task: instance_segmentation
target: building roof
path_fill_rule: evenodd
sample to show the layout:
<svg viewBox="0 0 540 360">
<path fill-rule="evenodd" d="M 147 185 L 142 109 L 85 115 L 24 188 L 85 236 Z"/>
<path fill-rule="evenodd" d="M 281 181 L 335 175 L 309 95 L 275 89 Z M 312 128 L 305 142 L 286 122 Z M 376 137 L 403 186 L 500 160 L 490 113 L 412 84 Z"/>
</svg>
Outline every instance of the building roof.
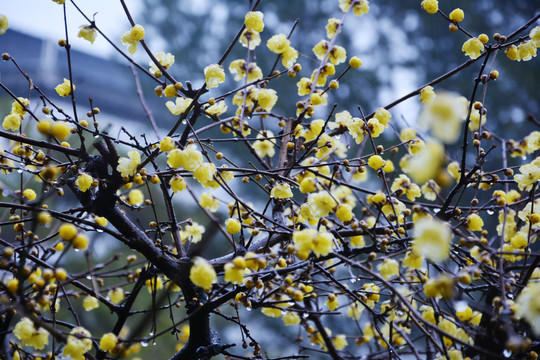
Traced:
<svg viewBox="0 0 540 360">
<path fill-rule="evenodd" d="M 122 62 L 98 57 L 73 49 L 71 52 L 73 80 L 76 87 L 75 95 L 80 115 L 85 114 L 89 109 L 88 97 L 93 99 L 93 104 L 109 115 L 139 121 L 147 121 L 136 90 L 135 81 L 126 61 Z M 28 74 L 35 85 L 41 89 L 52 101 L 61 101 L 54 90 L 55 86 L 62 82 L 64 78 L 68 78 L 68 68 L 66 51 L 54 42 L 37 38 L 20 32 L 9 29 L 0 39 L 0 53 L 10 53 L 22 70 Z M 11 62 L 2 62 L 0 64 L 0 81 L 18 96 L 28 97 L 29 85 L 24 77 Z M 153 93 L 146 95 L 146 100 L 152 109 L 157 109 L 158 114 L 165 114 L 166 110 L 163 104 L 163 100 L 157 99 Z M 6 95 L 0 92 L 0 97 Z"/>
</svg>

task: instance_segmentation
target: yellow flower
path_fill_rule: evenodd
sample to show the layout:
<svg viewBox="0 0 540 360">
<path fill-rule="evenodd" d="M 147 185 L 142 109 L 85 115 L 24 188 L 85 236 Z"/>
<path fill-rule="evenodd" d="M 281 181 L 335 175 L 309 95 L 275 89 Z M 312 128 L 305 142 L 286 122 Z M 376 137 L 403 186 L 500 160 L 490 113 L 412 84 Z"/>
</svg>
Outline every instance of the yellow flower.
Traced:
<svg viewBox="0 0 540 360">
<path fill-rule="evenodd" d="M 166 152 L 171 150 L 175 148 L 175 144 L 173 139 L 171 137 L 167 136 L 161 140 L 159 144 L 159 148 L 161 152 Z"/>
<path fill-rule="evenodd" d="M 272 36 L 267 42 L 267 46 L 269 50 L 277 54 L 281 54 L 285 52 L 290 46 L 290 42 L 284 34 L 279 34 Z"/>
<path fill-rule="evenodd" d="M 461 133 L 461 124 L 466 118 L 468 110 L 468 103 L 467 99 L 454 93 L 443 92 L 439 92 L 434 100 L 431 104 L 424 107 L 420 115 L 420 123 L 425 124 L 429 127 L 433 135 L 438 139 L 445 143 L 450 144 L 456 141 Z"/>
<path fill-rule="evenodd" d="M 58 94 L 63 97 L 69 96 L 71 94 L 72 88 L 71 89 L 72 86 L 71 81 L 65 78 L 63 83 L 56 86 L 55 89 Z M 73 85 L 73 90 L 75 90 L 75 85 Z"/>
<path fill-rule="evenodd" d="M 353 219 L 354 215 L 352 212 L 352 207 L 348 204 L 342 204 L 337 207 L 336 212 L 336 217 L 343 222 L 350 221 Z"/>
<path fill-rule="evenodd" d="M 4 15 L 0 15 L 0 35 L 2 35 L 6 32 L 9 27 L 8 18 Z"/>
<path fill-rule="evenodd" d="M 358 248 L 366 246 L 365 245 L 365 240 L 363 236 L 362 235 L 358 235 L 356 236 L 351 236 L 350 241 L 350 246 L 354 248 Z"/>
<path fill-rule="evenodd" d="M 144 30 L 143 26 L 136 24 L 138 25 L 133 26 L 133 27 L 130 32 L 131 38 L 131 39 L 135 41 L 139 41 L 143 39 L 145 34 L 145 30 Z"/>
<path fill-rule="evenodd" d="M 368 164 L 371 168 L 375 170 L 379 170 L 381 168 L 385 165 L 385 161 L 383 159 L 380 155 L 372 155 L 368 160 Z"/>
<path fill-rule="evenodd" d="M 88 41 L 92 44 L 93 44 L 97 36 L 97 34 L 96 30 L 92 27 L 86 25 L 82 25 L 78 28 L 80 28 L 78 35 L 78 37 L 82 38 Z"/>
<path fill-rule="evenodd" d="M 63 356 L 66 357 L 70 357 L 73 359 L 79 359 L 83 357 L 84 353 L 92 349 L 92 340 L 91 335 L 89 331 L 81 327 L 76 327 L 71 330 L 69 337 L 68 335 L 66 346 L 64 347 Z"/>
<path fill-rule="evenodd" d="M 132 189 L 128 194 L 128 203 L 135 206 L 141 206 L 144 201 L 144 196 L 143 192 L 139 189 Z"/>
<path fill-rule="evenodd" d="M 245 273 L 246 263 L 244 257 L 238 256 L 234 258 L 233 262 L 228 262 L 230 263 L 225 264 L 224 268 L 225 272 L 224 280 L 230 282 L 237 284 L 241 284 L 243 282 Z"/>
<path fill-rule="evenodd" d="M 341 350 L 345 348 L 348 344 L 347 339 L 346 341 L 346 336 L 342 334 L 343 335 L 338 335 L 333 338 L 333 342 L 334 346 L 337 350 Z"/>
<path fill-rule="evenodd" d="M 341 25 L 341 21 L 339 19 L 335 18 L 330 18 L 329 20 L 328 18 L 328 23 L 325 28 L 326 28 L 328 38 L 331 39 L 335 36 L 339 26 Z M 340 31 L 341 33 L 341 28 Z"/>
<path fill-rule="evenodd" d="M 67 122 L 63 121 L 55 121 L 52 125 L 51 130 L 51 134 L 59 140 L 64 140 L 68 138 L 71 134 L 70 128 Z"/>
<path fill-rule="evenodd" d="M 537 26 L 531 30 L 529 34 L 529 37 L 536 47 L 540 47 L 540 26 Z"/>
<path fill-rule="evenodd" d="M 517 48 L 517 60 L 520 61 L 528 61 L 532 59 L 532 57 L 536 57 L 537 53 L 536 46 L 534 42 L 529 40 L 529 41 L 522 42 Z"/>
<path fill-rule="evenodd" d="M 326 54 L 328 50 L 329 42 L 326 40 L 321 40 L 312 48 L 314 49 L 312 49 L 318 60 L 322 60 Z"/>
<path fill-rule="evenodd" d="M 360 58 L 356 56 L 353 56 L 349 61 L 349 66 L 350 64 L 351 68 L 356 69 L 360 67 L 361 67 L 362 63 Z"/>
<path fill-rule="evenodd" d="M 20 127 L 21 123 L 21 116 L 17 114 L 12 113 L 4 117 L 4 119 L 2 125 L 4 129 L 14 131 L 18 131 Z"/>
<path fill-rule="evenodd" d="M 338 308 L 339 304 L 339 302 L 337 296 L 334 294 L 330 294 L 328 297 L 328 298 L 325 303 L 325 305 L 330 309 L 328 310 L 333 311 Z"/>
<path fill-rule="evenodd" d="M 29 201 L 34 201 L 37 196 L 36 192 L 32 189 L 25 189 L 22 194 L 24 198 L 25 198 Z"/>
<path fill-rule="evenodd" d="M 420 269 L 423 261 L 424 257 L 416 254 L 412 251 L 408 251 L 403 259 L 403 267 L 405 267 L 415 269 Z"/>
<path fill-rule="evenodd" d="M 109 351 L 109 352 L 115 348 L 117 344 L 118 340 L 115 334 L 113 333 L 106 333 L 101 337 L 99 345 L 102 351 Z"/>
<path fill-rule="evenodd" d="M 173 115 L 179 115 L 184 113 L 188 108 L 191 105 L 192 99 L 177 97 L 174 103 L 171 101 L 167 101 L 165 105 Z"/>
<path fill-rule="evenodd" d="M 48 338 L 49 334 L 48 331 L 42 328 L 36 329 L 33 323 L 30 319 L 24 317 L 14 326 L 13 333 L 16 338 L 22 341 L 23 345 L 30 346 L 38 350 L 42 350 L 48 343 Z"/>
<path fill-rule="evenodd" d="M 517 183 L 520 190 L 527 190 L 531 189 L 532 185 L 537 182 L 540 178 L 540 156 L 532 162 L 524 165 L 519 168 L 520 174 L 514 175 L 514 179 Z"/>
<path fill-rule="evenodd" d="M 399 265 L 397 261 L 393 259 L 385 259 L 380 266 L 379 270 L 382 276 L 387 280 L 391 277 L 399 274 Z"/>
<path fill-rule="evenodd" d="M 79 233 L 73 238 L 72 243 L 74 249 L 79 250 L 83 250 L 87 248 L 88 244 L 88 238 L 85 234 Z"/>
<path fill-rule="evenodd" d="M 202 163 L 193 173 L 193 177 L 202 185 L 205 187 L 210 187 L 208 186 L 207 186 L 209 182 L 213 181 L 217 171 L 215 165 L 211 163 Z"/>
<path fill-rule="evenodd" d="M 262 32 L 264 28 L 264 24 L 263 19 L 264 15 L 262 12 L 258 11 L 249 11 L 245 16 L 244 20 L 245 22 L 246 28 L 251 29 L 257 32 Z"/>
<path fill-rule="evenodd" d="M 222 66 L 217 64 L 212 64 L 204 68 L 204 73 L 207 87 L 210 88 L 214 88 L 218 87 L 219 84 L 224 82 L 225 80 L 225 74 L 224 70 Z"/>
<path fill-rule="evenodd" d="M 450 227 L 446 222 L 442 222 L 431 218 L 422 218 L 415 222 L 414 230 L 413 251 L 419 256 L 423 256 L 427 259 L 436 262 L 441 262 L 445 260 L 449 257 L 452 238 L 452 231 Z"/>
<path fill-rule="evenodd" d="M 242 45 L 250 50 L 254 50 L 261 42 L 261 40 L 259 32 L 249 29 L 246 28 L 242 33 L 240 38 L 240 42 Z"/>
<path fill-rule="evenodd" d="M 392 184 L 391 189 L 392 192 L 395 192 L 400 189 L 406 195 L 409 200 L 414 201 L 417 197 L 421 196 L 421 190 L 417 184 L 411 182 L 409 178 L 405 175 L 401 174 L 398 178 L 395 178 Z"/>
<path fill-rule="evenodd" d="M 302 96 L 310 94 L 311 90 L 312 83 L 311 79 L 307 78 L 303 77 L 305 78 L 301 78 L 300 81 L 297 82 L 298 91 L 298 95 Z"/>
<path fill-rule="evenodd" d="M 278 99 L 278 96 L 276 95 L 276 91 L 272 89 L 260 89 L 258 92 L 257 98 L 259 106 L 260 106 L 265 110 L 269 112 L 273 107 L 276 103 Z"/>
<path fill-rule="evenodd" d="M 353 138 L 355 140 L 356 144 L 359 144 L 363 141 L 364 137 L 365 130 L 364 129 L 364 121 L 360 119 L 355 117 L 353 118 L 352 118 L 350 123 L 348 126 L 349 133 Z"/>
<path fill-rule="evenodd" d="M 241 224 L 239 220 L 238 219 L 230 218 L 225 221 L 226 229 L 226 231 L 230 234 L 235 234 L 241 231 Z"/>
<path fill-rule="evenodd" d="M 211 193 L 207 192 L 205 192 L 201 194 L 199 201 L 199 205 L 208 210 L 211 212 L 215 212 L 218 210 L 220 203 L 218 199 L 214 197 Z"/>
<path fill-rule="evenodd" d="M 121 173 L 122 177 L 127 177 L 132 176 L 136 174 L 138 165 L 140 164 L 141 160 L 140 154 L 136 150 L 132 150 L 127 152 L 128 158 L 120 157 L 118 161 L 117 171 Z"/>
<path fill-rule="evenodd" d="M 510 45 L 505 51 L 505 53 L 510 60 L 517 60 L 518 58 L 518 49 L 516 45 Z"/>
<path fill-rule="evenodd" d="M 194 263 L 190 270 L 190 279 L 193 284 L 202 288 L 207 292 L 211 291 L 212 285 L 217 281 L 217 277 L 216 273 L 214 269 L 208 262 L 208 261 L 201 257 L 195 257 L 193 261 Z"/>
<path fill-rule="evenodd" d="M 122 288 L 117 287 L 108 291 L 108 296 L 110 300 L 113 304 L 117 304 L 121 302 L 124 298 L 124 292 Z"/>
<path fill-rule="evenodd" d="M 299 323 L 300 323 L 301 320 L 299 316 L 294 312 L 288 311 L 282 316 L 282 320 L 283 320 L 285 325 L 295 325 Z"/>
<path fill-rule="evenodd" d="M 184 243 L 189 240 L 192 243 L 197 243 L 201 241 L 202 240 L 202 236 L 205 231 L 205 227 L 195 222 L 193 222 L 193 223 L 186 226 L 185 225 L 185 230 L 180 231 L 180 235 L 181 237 L 182 243 Z"/>
<path fill-rule="evenodd" d="M 175 56 L 170 53 L 165 54 L 164 52 L 157 52 L 159 53 L 154 54 L 154 56 L 161 66 L 165 69 L 169 69 L 175 61 Z M 149 62 L 150 68 L 150 72 L 155 75 L 159 72 L 159 67 L 158 69 L 157 65 L 152 61 Z"/>
<path fill-rule="evenodd" d="M 475 59 L 479 57 L 482 51 L 483 53 L 484 49 L 484 44 L 477 38 L 473 37 L 465 42 L 462 47 L 462 51 L 468 56 L 472 59 Z"/>
<path fill-rule="evenodd" d="M 59 228 L 59 236 L 64 240 L 70 241 L 70 240 L 74 239 L 77 234 L 77 229 L 74 224 L 67 223 L 63 223 Z"/>
<path fill-rule="evenodd" d="M 369 1 L 367 0 L 358 0 L 360 1 L 352 0 L 339 0 L 339 5 L 340 9 L 344 12 L 348 11 L 351 5 L 354 1 L 353 10 L 353 12 L 355 16 L 361 16 L 369 12 Z"/>
<path fill-rule="evenodd" d="M 226 112 L 228 108 L 224 100 L 222 100 L 212 105 L 205 109 L 205 113 L 210 115 L 217 116 L 218 116 Z"/>
<path fill-rule="evenodd" d="M 184 179 L 179 175 L 175 175 L 169 182 L 169 184 L 174 193 L 185 190 L 186 188 L 186 183 Z"/>
<path fill-rule="evenodd" d="M 83 306 L 86 311 L 90 311 L 99 307 L 99 304 L 98 299 L 92 296 L 89 295 L 85 297 L 83 301 Z"/>
<path fill-rule="evenodd" d="M 471 214 L 467 217 L 467 226 L 469 230 L 474 231 L 481 231 L 484 224 L 483 220 L 482 219 L 478 214 L 475 213 Z"/>
<path fill-rule="evenodd" d="M 404 141 L 408 141 L 412 140 L 416 138 L 417 134 L 415 129 L 411 127 L 407 127 L 409 128 L 404 128 L 400 133 L 401 140 Z"/>
<path fill-rule="evenodd" d="M 457 8 L 453 10 L 449 15 L 450 20 L 454 22 L 459 22 L 463 21 L 464 17 L 464 13 L 462 9 L 458 8 Z"/>
<path fill-rule="evenodd" d="M 198 168 L 203 161 L 203 157 L 201 152 L 197 150 L 195 144 L 187 145 L 184 150 L 176 149 L 171 150 L 168 155 L 167 164 L 172 168 L 177 168 L 182 167 L 189 171 L 193 171 Z"/>
<path fill-rule="evenodd" d="M 427 13 L 432 14 L 436 13 L 438 10 L 438 1 L 436 0 L 424 0 L 421 2 L 421 6 Z"/>
<path fill-rule="evenodd" d="M 391 117 L 391 113 L 387 110 L 383 108 L 378 108 L 375 113 L 374 116 L 374 118 L 378 120 L 378 121 L 386 127 L 390 121 L 392 116 Z"/>
<path fill-rule="evenodd" d="M 94 180 L 92 176 L 91 176 L 87 174 L 83 173 L 79 175 L 75 181 L 75 185 L 79 188 L 80 191 L 85 192 L 91 187 Z"/>
<path fill-rule="evenodd" d="M 428 105 L 430 105 L 434 100 L 436 96 L 436 94 L 434 91 L 432 86 L 426 86 L 421 90 L 420 95 L 420 100 L 423 104 Z"/>
<path fill-rule="evenodd" d="M 375 118 L 370 119 L 367 124 L 367 127 L 370 132 L 372 137 L 376 138 L 382 134 L 385 128 L 385 126 L 384 125 L 380 123 L 378 119 L 374 117 Z"/>
<path fill-rule="evenodd" d="M 289 198 L 293 197 L 293 195 L 289 184 L 285 183 L 279 183 L 273 187 L 270 195 L 272 198 L 283 199 Z"/>
<path fill-rule="evenodd" d="M 267 140 L 275 135 L 269 130 L 264 130 L 265 134 L 259 133 L 257 136 L 257 138 L 262 140 L 256 140 L 252 145 L 256 152 L 260 157 L 266 157 L 264 156 L 272 157 L 275 155 L 274 140 Z"/>
<path fill-rule="evenodd" d="M 313 216 L 318 218 L 326 216 L 330 213 L 337 204 L 336 200 L 326 191 L 322 191 L 317 193 L 313 193 L 308 196 L 307 203 L 310 209 L 310 212 Z"/>
</svg>

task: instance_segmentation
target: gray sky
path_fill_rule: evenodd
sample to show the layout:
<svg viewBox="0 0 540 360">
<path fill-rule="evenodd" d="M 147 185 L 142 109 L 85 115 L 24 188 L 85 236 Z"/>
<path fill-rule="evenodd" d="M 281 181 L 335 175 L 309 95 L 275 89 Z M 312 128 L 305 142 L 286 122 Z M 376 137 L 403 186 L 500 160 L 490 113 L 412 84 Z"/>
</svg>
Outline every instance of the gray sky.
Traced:
<svg viewBox="0 0 540 360">
<path fill-rule="evenodd" d="M 65 37 L 63 23 L 63 6 L 55 3 L 51 0 L 23 0 L 11 1 L 1 0 L 0 13 L 8 17 L 9 28 L 39 37 L 55 41 Z M 119 1 L 103 0 L 83 0 L 76 3 L 90 19 L 96 13 L 96 23 L 99 28 L 120 46 L 119 35 L 131 28 Z M 67 1 L 68 29 L 71 42 L 74 48 L 100 56 L 109 56 L 115 51 L 100 35 L 92 45 L 87 41 L 76 37 L 80 26 L 88 24 L 82 15 Z M 127 1 L 134 18 L 139 9 L 139 2 Z"/>
</svg>

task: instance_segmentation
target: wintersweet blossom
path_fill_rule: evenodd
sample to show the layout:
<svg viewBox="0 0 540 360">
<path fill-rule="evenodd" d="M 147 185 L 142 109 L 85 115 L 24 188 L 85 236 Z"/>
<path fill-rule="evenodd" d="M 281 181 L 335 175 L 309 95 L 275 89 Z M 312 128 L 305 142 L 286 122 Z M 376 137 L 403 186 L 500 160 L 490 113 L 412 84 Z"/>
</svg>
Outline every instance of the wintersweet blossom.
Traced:
<svg viewBox="0 0 540 360">
<path fill-rule="evenodd" d="M 266 157 L 264 156 L 272 157 L 275 155 L 274 142 L 268 139 L 274 137 L 274 134 L 270 130 L 266 130 L 263 134 L 261 133 L 257 135 L 257 139 L 261 139 L 255 141 L 252 145 L 256 152 L 260 157 Z"/>
<path fill-rule="evenodd" d="M 192 99 L 180 97 L 177 97 L 175 101 L 176 102 L 168 101 L 166 102 L 166 106 L 173 115 L 179 115 L 184 113 L 188 108 L 191 105 Z"/>
<path fill-rule="evenodd" d="M 69 335 L 63 352 L 63 356 L 67 357 L 71 357 L 73 359 L 79 359 L 88 351 L 92 350 L 92 342 L 91 333 L 87 330 L 82 327 L 76 327 L 72 329 Z"/>
<path fill-rule="evenodd" d="M 290 42 L 284 34 L 279 34 L 272 36 L 267 42 L 267 46 L 269 50 L 277 54 L 283 54 L 290 46 Z"/>
<path fill-rule="evenodd" d="M 450 20 L 454 22 L 459 22 L 463 21 L 464 17 L 464 12 L 462 9 L 458 8 L 457 8 L 453 10 L 449 15 Z"/>
<path fill-rule="evenodd" d="M 438 10 L 438 1 L 436 0 L 424 0 L 421 2 L 421 6 L 427 13 L 432 14 L 436 13 Z"/>
<path fill-rule="evenodd" d="M 93 44 L 97 36 L 97 31 L 93 27 L 86 25 L 81 25 L 80 28 L 78 35 L 79 38 L 82 38 L 88 41 L 92 44 Z"/>
<path fill-rule="evenodd" d="M 537 335 L 540 335 L 540 282 L 536 281 L 532 282 L 531 280 L 516 299 L 516 306 L 517 304 L 516 315 L 520 318 L 524 319 L 532 325 L 534 333 Z"/>
<path fill-rule="evenodd" d="M 122 44 L 128 46 L 129 53 L 133 55 L 136 51 L 138 42 L 143 39 L 145 34 L 145 30 L 142 26 L 137 24 L 130 30 L 122 34 L 121 38 Z"/>
<path fill-rule="evenodd" d="M 203 193 L 202 193 L 199 199 L 199 205 L 206 209 L 212 213 L 217 211 L 220 205 L 220 201 L 210 193 L 209 192 L 205 192 Z"/>
<path fill-rule="evenodd" d="M 3 121 L 2 126 L 4 129 L 14 131 L 18 131 L 21 125 L 21 117 L 20 115 L 11 113 L 11 114 L 5 116 Z"/>
<path fill-rule="evenodd" d="M 176 149 L 171 150 L 168 154 L 167 164 L 172 168 L 177 168 L 182 167 L 189 171 L 194 171 L 203 162 L 203 158 L 202 153 L 198 150 L 194 144 L 186 146 L 184 150 Z"/>
<path fill-rule="evenodd" d="M 448 223 L 437 220 L 433 218 L 420 218 L 415 224 L 414 231 L 413 250 L 418 256 L 422 256 L 429 260 L 436 262 L 441 262 L 445 260 L 449 257 L 452 237 L 452 231 Z"/>
<path fill-rule="evenodd" d="M 36 329 L 33 323 L 29 318 L 24 317 L 14 326 L 13 333 L 16 338 L 22 341 L 23 345 L 30 346 L 36 349 L 40 350 L 44 348 L 48 343 L 49 332 L 43 328 Z"/>
<path fill-rule="evenodd" d="M 102 351 L 109 351 L 109 352 L 115 348 L 117 344 L 118 340 L 115 334 L 113 333 L 106 333 L 101 337 L 100 341 L 99 346 Z"/>
<path fill-rule="evenodd" d="M 1 15 L 0 13 L 0 35 L 6 34 L 5 33 L 9 27 L 9 24 L 8 19 L 5 15 Z"/>
<path fill-rule="evenodd" d="M 254 50 L 261 42 L 261 38 L 259 32 L 246 28 L 242 33 L 239 41 L 242 45 L 242 46 L 247 48 L 250 50 Z"/>
<path fill-rule="evenodd" d="M 291 198 L 293 195 L 289 184 L 285 183 L 279 183 L 272 188 L 270 196 L 273 198 L 282 199 Z"/>
<path fill-rule="evenodd" d="M 212 64 L 205 67 L 204 72 L 206 84 L 208 88 L 214 88 L 218 87 L 219 84 L 224 82 L 225 80 L 225 74 L 224 70 L 222 66 L 217 64 Z"/>
<path fill-rule="evenodd" d="M 436 96 L 436 94 L 434 91 L 433 87 L 428 85 L 421 89 L 420 96 L 420 100 L 423 104 L 428 105 L 430 105 L 434 100 Z"/>
<path fill-rule="evenodd" d="M 177 176 L 172 177 L 170 181 L 169 180 L 169 184 L 174 193 L 185 190 L 186 188 L 186 184 L 185 180 L 179 175 L 175 175 Z"/>
<path fill-rule="evenodd" d="M 72 85 L 71 81 L 65 78 L 64 79 L 63 83 L 56 86 L 55 89 L 58 94 L 63 97 L 69 96 L 71 93 L 73 88 L 74 91 L 75 89 L 75 85 Z"/>
<path fill-rule="evenodd" d="M 262 32 L 264 28 L 264 24 L 263 19 L 264 15 L 262 12 L 258 11 L 249 11 L 245 16 L 244 20 L 245 22 L 246 28 L 251 29 L 257 32 Z"/>
<path fill-rule="evenodd" d="M 514 179 L 517 183 L 520 190 L 527 190 L 531 189 L 533 184 L 537 183 L 540 178 L 540 157 L 537 157 L 533 162 L 524 165 L 519 168 L 520 174 L 514 175 Z"/>
<path fill-rule="evenodd" d="M 477 38 L 473 37 L 468 40 L 463 44 L 462 49 L 463 52 L 472 59 L 477 59 L 480 55 L 484 50 L 484 44 Z"/>
<path fill-rule="evenodd" d="M 353 8 L 353 12 L 355 16 L 361 16 L 369 12 L 369 1 L 367 0 L 339 0 L 339 5 L 340 9 L 344 12 L 348 11 L 352 3 L 353 4 L 354 2 Z"/>
<path fill-rule="evenodd" d="M 168 69 L 174 64 L 175 60 L 175 56 L 170 53 L 166 54 L 162 51 L 155 54 L 154 55 L 154 56 L 159 63 L 164 69 Z M 150 70 L 149 70 L 152 74 L 157 76 L 158 72 L 160 71 L 156 64 L 152 61 L 149 62 L 150 68 Z"/>
<path fill-rule="evenodd" d="M 79 175 L 75 181 L 75 185 L 78 187 L 81 192 L 86 192 L 92 185 L 94 180 L 93 177 L 85 173 L 83 173 Z"/>
<path fill-rule="evenodd" d="M 214 269 L 207 260 L 201 257 L 195 257 L 193 260 L 193 265 L 190 270 L 190 279 L 193 284 L 202 288 L 208 293 L 211 289 L 213 283 L 217 282 L 217 275 Z"/>
<path fill-rule="evenodd" d="M 128 158 L 120 157 L 118 161 L 117 171 L 121 173 L 122 177 L 127 177 L 132 176 L 136 174 L 138 165 L 141 163 L 141 158 L 139 152 L 132 150 L 127 152 Z"/>
<path fill-rule="evenodd" d="M 92 296 L 89 295 L 85 297 L 83 301 L 83 306 L 86 311 L 90 311 L 99 307 L 99 303 L 98 299 Z"/>
<path fill-rule="evenodd" d="M 184 243 L 189 240 L 192 243 L 197 243 L 201 241 L 202 240 L 202 236 L 206 230 L 205 227 L 195 222 L 192 222 L 192 224 L 186 225 L 184 229 L 180 231 L 180 235 L 181 237 L 182 243 Z"/>
</svg>

